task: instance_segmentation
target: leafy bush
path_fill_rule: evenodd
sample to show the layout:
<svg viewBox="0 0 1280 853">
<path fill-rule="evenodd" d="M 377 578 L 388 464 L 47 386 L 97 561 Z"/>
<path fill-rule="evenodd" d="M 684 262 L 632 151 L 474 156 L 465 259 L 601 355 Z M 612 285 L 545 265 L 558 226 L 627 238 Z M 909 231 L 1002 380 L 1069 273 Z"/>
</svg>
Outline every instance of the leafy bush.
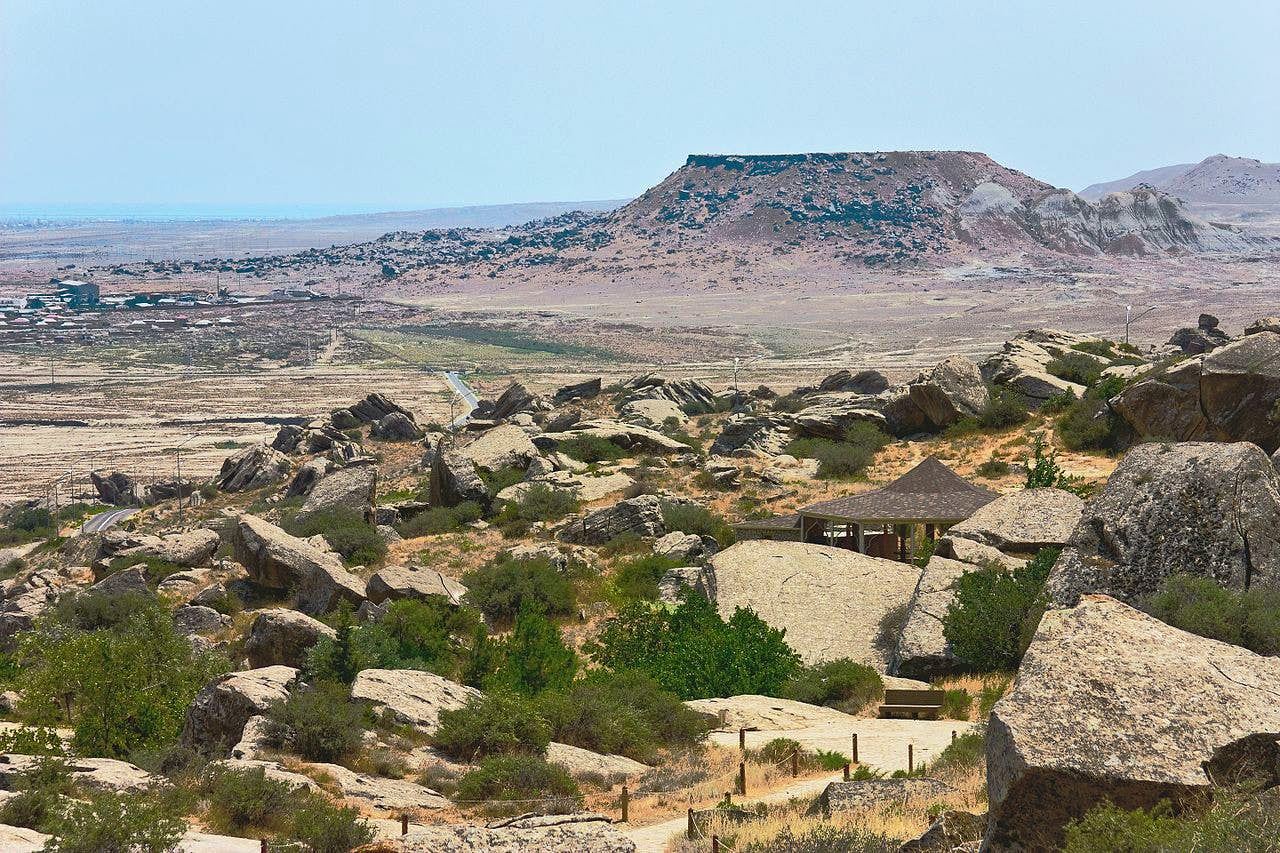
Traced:
<svg viewBox="0 0 1280 853">
<path fill-rule="evenodd" d="M 578 461 L 589 463 L 618 460 L 627 456 L 629 451 L 606 439 L 594 436 L 580 436 L 572 439 L 560 442 L 557 447 L 558 451 Z"/>
<path fill-rule="evenodd" d="M 684 705 L 676 695 L 661 688 L 654 679 L 640 672 L 611 673 L 598 671 L 564 689 L 543 694 L 537 705 L 550 724 L 554 740 L 605 754 L 621 754 L 645 763 L 653 763 L 662 748 L 693 746 L 704 738 L 711 725 L 707 718 Z"/>
<path fill-rule="evenodd" d="M 842 441 L 833 441 L 826 439 L 804 438 L 792 440 L 787 447 L 788 453 L 797 457 L 815 459 L 819 462 L 818 476 L 830 479 L 859 477 L 873 461 L 877 452 L 889 443 L 891 439 L 875 426 L 865 422 L 856 422 L 847 429 Z"/>
<path fill-rule="evenodd" d="M 369 723 L 368 710 L 348 701 L 348 691 L 342 684 L 323 681 L 307 690 L 291 693 L 286 699 L 273 702 L 267 710 L 264 734 L 271 742 L 286 746 L 310 761 L 333 762 L 352 754 L 361 746 L 363 732 Z"/>
<path fill-rule="evenodd" d="M 82 798 L 65 800 L 65 806 L 49 823 L 48 830 L 52 836 L 43 849 L 49 853 L 167 853 L 173 849 L 186 829 L 186 822 L 165 797 L 153 794 L 98 792 L 87 792 Z"/>
<path fill-rule="evenodd" d="M 1059 437 L 1069 449 L 1078 450 L 1096 449 L 1113 451 L 1122 449 L 1129 439 L 1129 430 L 1123 419 L 1110 408 L 1107 401 L 1123 389 L 1125 381 L 1118 377 L 1108 377 L 1098 381 L 1086 391 L 1082 398 L 1065 401 L 1056 425 Z"/>
<path fill-rule="evenodd" d="M 1045 606 L 1043 588 L 1049 572 L 1058 556 L 1058 549 L 1045 548 L 1025 565 L 1008 573 L 992 563 L 964 574 L 955 582 L 955 595 L 943 619 L 944 635 L 958 657 L 981 671 L 1010 671 L 1016 668 L 1037 627 Z"/>
<path fill-rule="evenodd" d="M 451 532 L 484 517 L 483 509 L 476 502 L 466 501 L 454 507 L 434 507 L 418 514 L 398 525 L 397 530 L 405 539 Z"/>
<path fill-rule="evenodd" d="M 317 513 L 309 517 L 304 522 L 288 524 L 289 532 L 296 536 L 305 537 L 321 534 L 349 565 L 372 565 L 382 560 L 387 554 L 387 545 L 374 526 L 366 522 L 358 512 L 343 508 L 336 508 Z"/>
<path fill-rule="evenodd" d="M 463 708 L 440 711 L 439 727 L 433 739 L 435 745 L 447 754 L 464 761 L 472 761 L 480 757 L 509 754 L 543 755 L 551 738 L 551 727 L 530 700 L 513 693 L 497 691 L 469 699 Z"/>
<path fill-rule="evenodd" d="M 784 827 L 778 835 L 766 841 L 753 841 L 743 846 L 740 853 L 897 853 L 902 844 L 901 840 L 852 826 L 839 826 L 827 823 L 823 823 L 796 830 L 789 826 Z"/>
<path fill-rule="evenodd" d="M 572 582 L 544 557 L 529 560 L 499 559 L 466 573 L 462 580 L 469 592 L 469 600 L 485 615 L 498 620 L 512 619 L 526 602 L 535 604 L 549 615 L 569 615 L 576 609 L 576 595 Z"/>
<path fill-rule="evenodd" d="M 581 504 L 570 490 L 556 488 L 540 483 L 534 483 L 519 500 L 506 502 L 494 520 L 508 539 L 525 535 L 535 522 L 556 521 L 576 511 Z"/>
<path fill-rule="evenodd" d="M 614 573 L 614 584 L 620 594 L 628 600 L 655 600 L 658 596 L 658 583 L 667 572 L 683 564 L 679 561 L 656 553 L 633 558 L 620 563 Z"/>
<path fill-rule="evenodd" d="M 1094 385 L 1101 377 L 1101 373 L 1104 366 L 1095 359 L 1087 354 L 1078 352 L 1065 352 L 1050 361 L 1045 368 L 1047 373 L 1073 383 L 1087 387 Z"/>
<path fill-rule="evenodd" d="M 506 488 L 523 481 L 525 477 L 525 472 L 518 468 L 511 466 L 491 472 L 478 472 L 485 485 L 486 489 L 491 496 L 495 495 Z"/>
<path fill-rule="evenodd" d="M 304 798 L 302 804 L 293 814 L 288 836 L 291 840 L 301 843 L 309 853 L 345 853 L 357 847 L 371 843 L 376 836 L 373 829 L 356 808 L 348 806 L 336 806 L 318 794 L 310 794 Z"/>
<path fill-rule="evenodd" d="M 1231 851 L 1235 853 L 1274 853 L 1279 847 L 1280 821 L 1274 808 L 1246 792 L 1220 791 L 1215 793 L 1213 803 L 1195 802 L 1175 810 L 1167 800 L 1150 809 L 1125 810 L 1109 802 L 1100 803 L 1081 818 L 1068 824 L 1065 830 L 1065 853 L 1093 853 L 1097 851 L 1120 851 L 1124 853 L 1198 853 L 1202 851 Z"/>
<path fill-rule="evenodd" d="M 285 825 L 295 805 L 297 798 L 292 787 L 286 783 L 266 776 L 264 767 L 255 767 L 243 770 L 220 767 L 209 771 L 201 781 L 201 792 L 209 801 L 208 818 L 213 827 L 224 833 L 241 834 L 247 829 L 266 830 L 278 829 Z"/>
<path fill-rule="evenodd" d="M 781 697 L 816 705 L 828 705 L 852 713 L 883 696 L 884 686 L 880 675 L 871 667 L 844 658 L 803 667 L 781 687 Z"/>
<path fill-rule="evenodd" d="M 73 745 L 80 755 L 122 758 L 134 750 L 155 747 L 180 735 L 189 703 L 204 685 L 230 668 L 222 655 L 195 651 L 187 639 L 175 632 L 171 617 L 154 599 L 134 599 L 136 609 L 110 627 L 88 630 L 59 622 L 56 614 L 21 637 L 16 658 L 19 666 L 17 684 L 30 718 L 37 723 L 69 722 L 74 731 Z"/>
<path fill-rule="evenodd" d="M 961 688 L 952 688 L 944 691 L 941 713 L 944 718 L 959 720 L 968 720 L 970 715 L 970 708 L 972 704 L 973 698 L 967 691 Z"/>
<path fill-rule="evenodd" d="M 598 663 L 617 671 L 635 669 L 650 675 L 661 687 L 685 699 L 751 694 L 774 695 L 799 668 L 799 656 L 785 642 L 784 631 L 771 628 L 751 610 L 739 607 L 727 623 L 721 619 L 714 605 L 701 595 L 686 588 L 676 609 L 656 608 L 642 602 L 626 606 L 604 625 L 598 640 L 588 651 Z"/>
<path fill-rule="evenodd" d="M 1002 386 L 989 386 L 989 400 L 977 417 L 977 424 L 984 429 L 1003 429 L 1021 424 L 1027 421 L 1030 416 L 1026 403 L 1016 391 Z"/>
<path fill-rule="evenodd" d="M 534 696 L 546 689 L 563 689 L 571 683 L 577 670 L 577 658 L 574 652 L 565 645 L 556 626 L 546 619 L 532 603 L 526 603 L 516 618 L 511 635 L 493 644 L 493 670 L 485 680 L 487 688 L 509 690 L 528 696 Z"/>
<path fill-rule="evenodd" d="M 979 476 L 990 479 L 996 479 L 1007 475 L 1011 472 L 1011 467 L 1009 463 L 1003 460 L 993 458 L 983 463 L 976 467 L 976 472 Z"/>
<path fill-rule="evenodd" d="M 983 767 L 985 763 L 985 723 L 974 727 L 954 739 L 938 756 L 928 768 L 929 773 L 936 776 L 963 775 L 975 769 Z"/>
<path fill-rule="evenodd" d="M 1083 490 L 1078 479 L 1067 474 L 1058 462 L 1056 450 L 1051 449 L 1046 453 L 1046 444 L 1040 435 L 1036 435 L 1034 439 L 1032 457 L 1026 460 L 1026 469 L 1025 488 L 1056 488 L 1080 494 Z"/>
<path fill-rule="evenodd" d="M 537 811 L 545 813 L 572 813 L 581 805 L 581 793 L 576 782 L 565 768 L 533 755 L 505 755 L 486 759 L 475 769 L 461 776 L 457 784 L 456 797 L 458 801 L 488 802 L 506 800 L 518 801 L 543 800 L 536 807 L 525 802 L 513 803 L 512 808 L 517 812 Z M 501 812 L 507 809 L 490 807 L 490 811 Z"/>
<path fill-rule="evenodd" d="M 154 583 L 174 573 L 184 571 L 183 567 L 155 556 L 135 555 L 119 557 L 111 560 L 108 565 L 111 573 L 138 566 L 143 566 L 148 580 Z"/>
<path fill-rule="evenodd" d="M 1151 615 L 1172 626 L 1198 635 L 1244 647 L 1263 655 L 1280 655 L 1280 591 L 1259 587 L 1238 591 L 1223 588 L 1212 578 L 1188 575 L 1175 575 L 1165 579 L 1160 590 L 1145 601 L 1143 606 Z"/>
<path fill-rule="evenodd" d="M 34 766 L 18 774 L 12 785 L 17 794 L 4 802 L 0 809 L 0 824 L 42 830 L 50 826 L 61 805 L 61 797 L 69 793 L 72 788 L 69 765 L 62 758 L 46 757 L 37 762 Z"/>
<path fill-rule="evenodd" d="M 714 538 L 721 548 L 726 547 L 734 543 L 734 535 L 732 530 L 724 519 L 700 504 L 668 502 L 661 506 L 663 522 L 667 530 Z"/>
<path fill-rule="evenodd" d="M 0 754 L 15 754 L 45 756 L 65 756 L 67 753 L 60 737 L 55 729 L 47 727 L 31 727 L 26 725 L 0 732 Z"/>
<path fill-rule="evenodd" d="M 52 616 L 52 621 L 65 626 L 84 631 L 93 631 L 101 629 L 114 629 L 126 622 L 133 614 L 158 606 L 155 597 L 145 592 L 132 591 L 112 592 L 95 592 L 83 591 L 62 596 L 55 606 Z"/>
</svg>

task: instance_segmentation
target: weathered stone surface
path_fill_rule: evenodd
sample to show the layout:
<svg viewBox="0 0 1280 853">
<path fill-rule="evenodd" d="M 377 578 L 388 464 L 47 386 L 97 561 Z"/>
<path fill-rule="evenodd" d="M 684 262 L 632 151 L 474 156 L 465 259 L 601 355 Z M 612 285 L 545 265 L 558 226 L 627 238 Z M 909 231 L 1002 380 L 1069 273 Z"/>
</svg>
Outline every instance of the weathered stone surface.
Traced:
<svg viewBox="0 0 1280 853">
<path fill-rule="evenodd" d="M 269 734 L 269 729 L 267 717 L 263 715 L 256 715 L 251 717 L 245 722 L 240 739 L 230 750 L 230 754 L 233 759 L 253 760 L 258 758 L 275 747 Z"/>
<path fill-rule="evenodd" d="M 119 792 L 138 792 L 151 786 L 158 781 L 153 775 L 132 764 L 115 759 L 71 757 L 67 759 L 72 780 L 89 788 Z M 39 756 L 9 753 L 0 755 L 0 789 L 12 790 L 17 779 L 21 774 L 36 767 L 43 758 Z"/>
<path fill-rule="evenodd" d="M 435 791 L 405 780 L 389 779 L 356 772 L 336 764 L 317 763 L 310 766 L 327 774 L 332 777 L 346 799 L 358 801 L 368 808 L 385 813 L 390 812 L 397 816 L 408 810 L 447 808 L 450 804 L 447 799 Z"/>
<path fill-rule="evenodd" d="M 792 731 L 820 726 L 852 724 L 856 718 L 835 709 L 791 700 L 749 694 L 730 697 L 692 700 L 683 703 L 694 710 L 719 720 L 723 719 L 722 729 L 735 730 L 743 728 L 765 731 Z"/>
<path fill-rule="evenodd" d="M 665 453 L 690 451 L 690 447 L 655 430 L 645 427 L 613 420 L 590 420 L 580 422 L 571 429 L 564 432 L 555 433 L 547 432 L 533 438 L 536 446 L 550 450 L 558 446 L 559 442 L 587 436 L 604 439 L 630 450 Z"/>
<path fill-rule="evenodd" d="M 315 457 L 302 465 L 295 474 L 285 492 L 285 497 L 289 498 L 309 495 L 318 483 L 336 468 L 335 463 L 331 460 L 321 457 Z"/>
<path fill-rule="evenodd" d="M 303 505 L 294 516 L 296 522 L 302 523 L 322 513 L 338 510 L 351 512 L 367 520 L 372 518 L 378 478 L 377 467 L 372 465 L 354 465 L 334 472 L 321 479 L 309 493 Z"/>
<path fill-rule="evenodd" d="M 419 566 L 404 565 L 384 567 L 371 577 L 366 589 L 368 600 L 377 605 L 384 601 L 409 598 L 422 599 L 432 596 L 440 597 L 454 605 L 459 604 L 468 591 L 461 583 L 435 570 Z"/>
<path fill-rule="evenodd" d="M 151 557 L 185 567 L 195 567 L 207 563 L 216 552 L 220 544 L 220 538 L 216 532 L 205 528 L 159 536 L 133 533 L 113 528 L 103 532 L 99 547 L 99 559 L 120 557 L 141 556 Z"/>
<path fill-rule="evenodd" d="M 633 378 L 626 384 L 632 389 L 623 403 L 643 399 L 664 399 L 672 402 L 686 411 L 707 412 L 715 411 L 717 406 L 715 392 L 707 385 L 701 381 L 692 379 L 670 380 L 656 374 L 647 374 Z"/>
<path fill-rule="evenodd" d="M 964 664 L 955 658 L 943 634 L 943 618 L 954 597 L 954 584 L 965 572 L 974 570 L 974 566 L 934 555 L 923 571 L 914 594 L 904 615 L 897 645 L 891 663 L 891 673 L 909 677 L 926 679 L 958 670 Z"/>
<path fill-rule="evenodd" d="M 505 488 L 496 495 L 497 499 L 508 501 L 521 501 L 535 485 L 541 485 L 554 489 L 567 491 L 580 501 L 589 503 L 626 490 L 634 486 L 636 481 L 629 475 L 620 471 L 599 470 L 585 473 L 572 473 L 568 471 L 554 471 Z"/>
<path fill-rule="evenodd" d="M 198 605 L 189 605 L 175 609 L 172 616 L 175 630 L 180 634 L 185 636 L 211 634 L 221 630 L 230 625 L 232 619 L 209 607 Z"/>
<path fill-rule="evenodd" d="M 1077 495 L 1055 488 L 1023 489 L 1003 495 L 980 509 L 968 519 L 950 528 L 947 534 L 950 538 L 964 538 L 1011 553 L 1033 553 L 1044 547 L 1061 547 L 1079 524 L 1085 504 Z"/>
<path fill-rule="evenodd" d="M 182 739 L 183 745 L 208 753 L 229 754 L 230 749 L 241 740 L 246 723 L 250 717 L 264 714 L 271 702 L 285 699 L 298 674 L 298 669 L 285 666 L 272 666 L 227 674 L 206 685 L 195 697 L 188 709 Z"/>
<path fill-rule="evenodd" d="M 661 537 L 655 542 L 653 550 L 656 555 L 676 560 L 687 561 L 702 558 L 707 550 L 702 538 L 694 534 L 688 534 L 678 531 L 674 531 Z"/>
<path fill-rule="evenodd" d="M 946 359 L 908 384 L 909 401 L 921 411 L 929 427 L 934 430 L 940 430 L 965 417 L 977 416 L 986 405 L 989 397 L 987 388 L 977 366 L 970 360 L 957 356 Z M 895 434 L 904 434 L 903 430 L 895 430 Z"/>
<path fill-rule="evenodd" d="M 214 482 L 220 490 L 231 492 L 256 489 L 281 481 L 288 473 L 291 467 L 288 458 L 281 453 L 263 444 L 259 444 L 242 449 L 225 460 Z"/>
<path fill-rule="evenodd" d="M 1131 384 L 1112 400 L 1112 406 L 1141 437 L 1172 440 L 1251 441 L 1270 453 L 1280 449 L 1280 420 L 1271 416 L 1280 399 L 1280 333 L 1261 331 L 1219 348 L 1202 357 L 1193 358 Z"/>
<path fill-rule="evenodd" d="M 415 829 L 409 836 L 386 842 L 386 853 L 521 853 L 534 850 L 544 853 L 636 853 L 636 844 L 612 826 L 609 818 L 595 814 L 527 816 L 499 821 L 484 827 L 468 824 L 448 824 Z"/>
<path fill-rule="evenodd" d="M 947 811 L 939 815 L 925 832 L 918 838 L 906 842 L 899 848 L 898 853 L 952 853 L 964 845 L 976 845 L 981 842 L 987 822 L 985 814 L 979 815 L 961 811 Z"/>
<path fill-rule="evenodd" d="M 1245 335 L 1252 335 L 1261 332 L 1265 332 L 1280 333 L 1280 317 L 1272 316 L 1268 316 L 1259 319 L 1248 326 L 1245 330 Z"/>
<path fill-rule="evenodd" d="M 1197 327 L 1188 327 L 1177 330 L 1170 339 L 1169 343 L 1181 349 L 1184 353 L 1195 355 L 1207 352 L 1230 342 L 1230 336 L 1217 328 L 1219 321 L 1215 316 L 1201 313 Z"/>
<path fill-rule="evenodd" d="M 438 716 L 441 711 L 461 708 L 469 699 L 480 696 L 479 691 L 425 671 L 411 670 L 368 669 L 360 672 L 351 687 L 351 699 L 369 703 L 377 711 L 388 708 L 399 722 L 411 725 L 428 734 L 433 734 L 438 726 Z"/>
<path fill-rule="evenodd" d="M 548 762 L 561 765 L 574 775 L 587 774 L 596 774 L 606 777 L 628 777 L 641 774 L 651 769 L 649 766 L 624 756 L 598 753 L 568 744 L 553 742 L 548 745 L 545 757 Z"/>
<path fill-rule="evenodd" d="M 491 472 L 510 467 L 524 469 L 528 466 L 532 459 L 538 456 L 538 451 L 526 432 L 514 424 L 503 424 L 485 432 L 460 452 L 479 469 Z"/>
<path fill-rule="evenodd" d="M 392 412 L 373 424 L 370 433 L 372 437 L 388 441 L 413 441 L 422 438 L 424 433 L 417 425 L 412 417 L 400 412 Z"/>
<path fill-rule="evenodd" d="M 91 594 L 109 594 L 113 595 L 127 593 L 150 594 L 145 568 L 139 567 L 132 567 L 123 569 L 111 574 L 89 587 L 87 592 Z"/>
<path fill-rule="evenodd" d="M 232 532 L 232 544 L 236 559 L 245 566 L 251 579 L 263 586 L 276 589 L 287 589 L 301 586 L 314 571 L 325 569 L 343 569 L 341 561 L 336 555 L 319 549 L 307 541 L 286 533 L 279 528 L 255 516 L 246 514 L 238 517 Z"/>
<path fill-rule="evenodd" d="M 632 534 L 643 537 L 657 537 L 667 533 L 662 517 L 662 500 L 653 495 L 643 495 L 638 497 L 620 501 L 612 506 L 600 509 L 567 524 L 561 532 L 561 538 L 566 541 L 595 545 L 603 544 L 621 535 Z"/>
<path fill-rule="evenodd" d="M 990 357 L 981 364 L 980 371 L 987 381 L 1016 390 L 1035 408 L 1051 397 L 1066 393 L 1082 396 L 1085 390 L 1084 386 L 1060 378 L 1049 373 L 1047 367 L 1051 361 L 1070 352 L 1081 352 L 1073 347 L 1091 342 L 1101 343 L 1100 339 L 1053 329 L 1037 329 L 1023 333 L 1006 343 L 1000 352 Z M 1098 358 L 1100 365 L 1108 363 L 1106 359 Z"/>
<path fill-rule="evenodd" d="M 1081 520 L 1049 577 L 1046 590 L 1058 606 L 1071 606 L 1083 592 L 1100 592 L 1131 602 L 1157 591 L 1166 577 L 1176 574 L 1206 575 L 1235 590 L 1253 586 L 1280 587 L 1280 481 L 1269 458 L 1253 444 L 1184 443 L 1168 445 L 1150 443 L 1137 446 L 1125 455 L 1099 494 L 1085 506 Z"/>
<path fill-rule="evenodd" d="M 658 600 L 667 603 L 678 603 L 685 586 L 709 598 L 706 586 L 705 575 L 701 566 L 690 566 L 673 568 L 665 573 L 658 583 Z"/>
<path fill-rule="evenodd" d="M 987 728 L 987 776 L 991 815 L 983 848 L 995 851 L 1058 849 L 1064 825 L 1107 798 L 1123 809 L 1148 808 L 1165 798 L 1176 802 L 1209 786 L 1205 766 L 1221 749 L 1251 735 L 1280 733 L 1280 660 L 1179 631 L 1108 597 L 1089 595 L 1073 609 L 1046 613 L 1021 665 L 1013 691 L 996 704 Z"/>
<path fill-rule="evenodd" d="M 881 809 L 887 806 L 900 806 L 909 801 L 915 801 L 925 805 L 953 791 L 951 786 L 939 780 L 923 777 L 892 779 L 874 779 L 858 781 L 839 781 L 830 783 L 821 796 L 822 803 L 831 812 L 862 812 Z"/>
<path fill-rule="evenodd" d="M 301 667 L 305 660 L 307 651 L 322 637 L 336 637 L 334 629 L 300 612 L 285 608 L 277 608 L 259 612 L 250 627 L 245 643 L 245 652 L 251 666 L 257 668 L 278 665 Z"/>
<path fill-rule="evenodd" d="M 689 418 L 675 402 L 663 399 L 643 399 L 630 401 L 623 405 L 619 412 L 620 418 L 625 422 L 660 430 L 670 418 L 677 424 L 682 426 Z"/>
<path fill-rule="evenodd" d="M 309 573 L 297 589 L 296 602 L 297 609 L 305 613 L 316 616 L 329 612 L 343 601 L 349 602 L 357 609 L 366 597 L 366 582 L 339 563 L 336 565 L 322 565 L 315 568 Z"/>
<path fill-rule="evenodd" d="M 431 468 L 431 505 L 451 507 L 470 500 L 486 508 L 490 505 L 490 495 L 473 462 L 467 456 L 454 450 L 438 450 L 432 453 Z"/>
<path fill-rule="evenodd" d="M 284 784 L 295 790 L 320 791 L 319 785 L 309 777 L 303 774 L 290 771 L 277 762 L 252 759 L 233 758 L 227 759 L 219 759 L 209 763 L 210 768 L 234 771 L 252 771 L 261 769 L 265 777 Z"/>
<path fill-rule="evenodd" d="M 890 387 L 888 379 L 881 372 L 871 369 L 866 369 L 853 373 L 848 370 L 842 369 L 824 378 L 819 384 L 816 393 L 847 392 L 872 395 L 882 393 Z"/>
<path fill-rule="evenodd" d="M 140 503 L 136 483 L 129 475 L 118 471 L 102 476 L 95 471 L 90 473 L 90 480 L 102 502 L 109 505 L 120 506 L 132 506 Z"/>
<path fill-rule="evenodd" d="M 93 576 L 87 568 L 77 571 L 76 567 L 43 569 L 31 573 L 22 579 L 3 582 L 4 605 L 0 608 L 0 646 L 8 648 L 19 633 L 30 629 L 37 618 L 50 608 L 64 592 L 80 587 Z"/>
<path fill-rule="evenodd" d="M 996 564 L 1010 571 L 1025 564 L 1026 560 L 1010 556 L 991 546 L 980 543 L 966 538 L 945 536 L 938 539 L 935 552 L 938 556 L 966 563 L 976 567 L 988 563 Z"/>
<path fill-rule="evenodd" d="M 722 430 L 713 443 L 709 452 L 713 455 L 755 455 L 778 456 L 784 453 L 791 439 L 792 417 L 784 414 L 762 415 L 739 413 L 730 416 L 723 424 Z"/>
<path fill-rule="evenodd" d="M 376 423 L 392 413 L 397 413 L 411 417 L 411 413 L 382 394 L 374 392 L 368 395 L 362 400 L 349 408 L 349 413 L 361 423 Z"/>
<path fill-rule="evenodd" d="M 552 399 L 557 405 L 573 401 L 592 399 L 596 397 L 601 393 L 602 381 L 599 376 L 582 382 L 563 386 L 554 392 Z"/>
<path fill-rule="evenodd" d="M 910 603 L 922 571 L 911 564 L 881 559 L 838 548 L 794 542 L 753 540 L 738 543 L 712 557 L 705 570 L 706 586 L 723 617 L 728 619 L 737 607 L 751 607 L 770 626 L 786 629 L 788 643 L 809 663 L 847 657 L 886 672 L 892 650 L 881 635 L 881 620 L 889 613 Z"/>
<path fill-rule="evenodd" d="M 806 407 L 794 416 L 795 429 L 805 435 L 840 440 L 854 423 L 865 422 L 883 430 L 888 431 L 888 422 L 883 412 L 886 402 L 883 396 L 857 393 L 835 392 L 810 398 Z"/>
<path fill-rule="evenodd" d="M 53 837 L 30 829 L 0 824 L 0 848 L 10 853 L 36 853 L 45 849 L 45 844 Z"/>
</svg>

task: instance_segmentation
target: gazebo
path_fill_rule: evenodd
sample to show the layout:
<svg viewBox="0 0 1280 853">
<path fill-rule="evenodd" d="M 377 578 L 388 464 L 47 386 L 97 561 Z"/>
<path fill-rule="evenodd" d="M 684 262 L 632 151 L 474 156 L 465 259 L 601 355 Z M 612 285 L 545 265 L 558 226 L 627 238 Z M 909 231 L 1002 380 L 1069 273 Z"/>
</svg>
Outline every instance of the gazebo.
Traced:
<svg viewBox="0 0 1280 853">
<path fill-rule="evenodd" d="M 905 561 L 911 557 L 909 544 L 916 529 L 923 526 L 924 537 L 933 538 L 953 525 L 965 520 L 998 496 L 995 492 L 967 482 L 931 455 L 894 481 L 880 488 L 803 507 L 794 514 L 733 525 L 743 538 L 787 539 L 844 548 L 869 555 Z"/>
</svg>

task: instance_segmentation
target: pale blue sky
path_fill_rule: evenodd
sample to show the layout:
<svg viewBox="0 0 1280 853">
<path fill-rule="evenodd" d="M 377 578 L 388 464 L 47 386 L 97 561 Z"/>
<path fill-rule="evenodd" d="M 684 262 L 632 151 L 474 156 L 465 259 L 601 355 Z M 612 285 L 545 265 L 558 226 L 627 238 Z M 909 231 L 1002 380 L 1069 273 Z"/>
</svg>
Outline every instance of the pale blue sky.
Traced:
<svg viewBox="0 0 1280 853">
<path fill-rule="evenodd" d="M 1280 3 L 1271 2 L 830 2 L 585 2 L 501 3 L 119 0 L 0 0 L 0 204 L 312 204 L 391 209 L 506 202 L 629 197 L 662 179 L 692 152 L 777 152 L 935 148 L 974 149 L 1051 183 L 1077 188 L 1146 168 L 1226 153 L 1280 161 Z"/>
</svg>

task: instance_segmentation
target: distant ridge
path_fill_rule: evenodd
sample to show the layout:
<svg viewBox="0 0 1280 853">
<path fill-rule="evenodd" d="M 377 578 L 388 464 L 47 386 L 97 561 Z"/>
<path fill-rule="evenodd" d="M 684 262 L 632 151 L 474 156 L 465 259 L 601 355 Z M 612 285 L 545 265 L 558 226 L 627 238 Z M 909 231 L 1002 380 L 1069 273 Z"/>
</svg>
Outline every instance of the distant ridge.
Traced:
<svg viewBox="0 0 1280 853">
<path fill-rule="evenodd" d="M 1140 184 L 1145 184 L 1192 204 L 1253 204 L 1280 205 L 1280 163 L 1267 163 L 1254 159 L 1216 154 L 1196 164 L 1182 164 L 1138 172 L 1126 178 L 1092 185 L 1079 192 L 1082 197 L 1097 201 L 1108 193 L 1128 190 Z"/>
</svg>

